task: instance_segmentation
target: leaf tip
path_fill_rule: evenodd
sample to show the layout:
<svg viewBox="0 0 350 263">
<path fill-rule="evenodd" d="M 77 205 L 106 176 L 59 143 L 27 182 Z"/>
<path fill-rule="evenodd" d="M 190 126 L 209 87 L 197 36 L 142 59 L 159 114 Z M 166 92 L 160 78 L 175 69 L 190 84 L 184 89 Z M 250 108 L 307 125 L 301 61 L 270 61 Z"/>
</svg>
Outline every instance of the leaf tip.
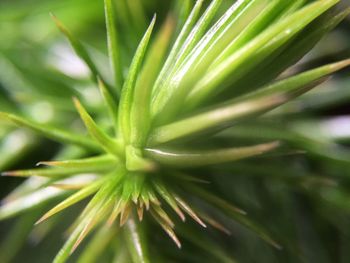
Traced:
<svg viewBox="0 0 350 263">
<path fill-rule="evenodd" d="M 333 64 L 332 66 L 333 66 L 334 71 L 337 71 L 347 67 L 350 66 L 350 58 L 343 60 Z"/>
<path fill-rule="evenodd" d="M 17 176 L 19 175 L 19 171 L 4 171 L 6 172 L 2 172 L 1 175 L 3 177 L 12 177 Z"/>
</svg>

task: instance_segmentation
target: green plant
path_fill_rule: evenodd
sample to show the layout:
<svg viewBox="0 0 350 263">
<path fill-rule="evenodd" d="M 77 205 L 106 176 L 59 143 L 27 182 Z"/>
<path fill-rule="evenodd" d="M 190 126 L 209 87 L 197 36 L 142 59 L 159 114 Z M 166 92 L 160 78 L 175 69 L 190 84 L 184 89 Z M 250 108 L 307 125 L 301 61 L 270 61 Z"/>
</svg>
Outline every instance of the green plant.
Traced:
<svg viewBox="0 0 350 263">
<path fill-rule="evenodd" d="M 293 153 L 300 148 L 312 155 L 347 163 L 349 153 L 335 142 L 335 138 L 315 134 L 315 128 L 300 123 L 298 118 L 285 121 L 289 116 L 288 108 L 283 105 L 324 82 L 332 74 L 350 65 L 350 60 L 345 60 L 295 74 L 280 75 L 302 58 L 328 32 L 341 22 L 350 13 L 349 9 L 340 12 L 335 9 L 338 0 L 302 1 L 279 1 L 255 0 L 237 1 L 217 20 L 223 0 L 212 0 L 202 14 L 203 1 L 199 0 L 192 6 L 187 0 L 178 13 L 187 19 L 178 23 L 170 15 L 153 38 L 156 16 L 152 19 L 136 50 L 126 75 L 123 71 L 125 60 L 121 51 L 129 50 L 123 43 L 124 37 L 115 25 L 116 17 L 113 1 L 105 0 L 105 8 L 108 42 L 108 53 L 112 70 L 112 82 L 101 70 L 84 45 L 53 15 L 56 25 L 67 37 L 78 56 L 85 62 L 91 73 L 92 79 L 99 88 L 103 102 L 97 106 L 81 104 L 82 95 L 74 90 L 68 93 L 73 98 L 75 107 L 90 136 L 73 129 L 62 129 L 34 121 L 28 117 L 2 112 L 0 119 L 29 129 L 63 144 L 66 150 L 78 145 L 79 151 L 73 153 L 74 159 L 40 162 L 39 165 L 50 167 L 4 172 L 4 176 L 45 177 L 36 185 L 25 184 L 10 196 L 0 210 L 0 218 L 4 219 L 41 205 L 54 198 L 60 198 L 60 202 L 39 219 L 38 224 L 86 198 L 91 197 L 71 228 L 68 240 L 55 258 L 54 262 L 65 262 L 90 232 L 97 232 L 79 258 L 81 262 L 95 258 L 111 245 L 116 246 L 117 262 L 150 262 L 164 260 L 147 241 L 146 226 L 156 223 L 167 233 L 177 246 L 182 247 L 176 232 L 202 249 L 210 245 L 213 257 L 223 262 L 232 262 L 233 258 L 225 254 L 223 249 L 210 239 L 194 240 L 191 230 L 177 219 L 184 221 L 186 215 L 203 227 L 211 226 L 225 232 L 230 232 L 220 220 L 223 214 L 254 232 L 264 240 L 277 248 L 281 247 L 262 227 L 247 216 L 243 210 L 224 200 L 221 193 L 206 185 L 201 173 L 229 175 L 238 171 L 249 171 L 253 174 L 262 174 L 260 155 L 265 154 L 267 159 L 262 161 L 272 175 L 276 169 L 286 169 L 275 163 L 281 155 Z M 327 186 L 330 181 L 307 175 L 295 183 Z M 120 231 L 126 243 L 101 242 L 111 240 Z M 74 119 L 67 115 L 63 117 L 65 125 Z M 139 10 L 141 2 L 135 0 L 135 10 Z M 41 199 L 29 199 L 38 193 Z M 180 260 L 193 262 L 190 257 Z M 286 121 L 289 126 L 278 126 Z M 54 96 L 50 103 L 56 104 Z M 294 182 L 296 178 L 285 178 Z M 65 100 L 66 107 L 72 106 Z M 71 155 L 66 153 L 59 158 Z M 213 258 L 203 259 L 212 262 Z M 142 26 L 142 21 L 135 22 Z"/>
</svg>

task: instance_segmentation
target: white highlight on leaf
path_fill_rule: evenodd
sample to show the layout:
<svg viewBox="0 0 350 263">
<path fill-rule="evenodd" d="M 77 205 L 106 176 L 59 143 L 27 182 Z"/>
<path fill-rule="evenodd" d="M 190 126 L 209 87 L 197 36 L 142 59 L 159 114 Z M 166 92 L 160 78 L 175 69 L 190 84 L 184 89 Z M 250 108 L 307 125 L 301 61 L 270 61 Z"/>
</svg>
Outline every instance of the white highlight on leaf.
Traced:
<svg viewBox="0 0 350 263">
<path fill-rule="evenodd" d="M 59 43 L 53 46 L 50 53 L 53 55 L 48 58 L 49 64 L 62 72 L 67 75 L 74 78 L 85 78 L 89 76 L 89 70 L 82 60 L 72 51 L 70 47 L 66 44 Z"/>
</svg>

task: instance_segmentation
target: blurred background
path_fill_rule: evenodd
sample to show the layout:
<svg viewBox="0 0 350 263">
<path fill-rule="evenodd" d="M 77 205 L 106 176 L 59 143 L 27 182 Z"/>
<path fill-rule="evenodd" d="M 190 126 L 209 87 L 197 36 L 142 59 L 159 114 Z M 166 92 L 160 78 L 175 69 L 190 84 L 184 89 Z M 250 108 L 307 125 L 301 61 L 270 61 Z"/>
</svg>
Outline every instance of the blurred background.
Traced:
<svg viewBox="0 0 350 263">
<path fill-rule="evenodd" d="M 234 251 L 235 256 L 243 262 L 350 262 L 350 157 L 350 81 L 349 70 L 344 70 L 318 88 L 284 107 L 282 111 L 290 113 L 290 120 L 280 120 L 284 124 L 288 124 L 289 131 L 311 138 L 321 139 L 331 145 L 335 142 L 341 145 L 341 152 L 330 147 L 317 148 L 314 155 L 309 156 L 299 155 L 285 156 L 265 162 L 257 160 L 254 165 L 242 163 L 234 172 L 238 175 L 231 181 L 220 180 L 219 175 L 214 186 L 229 199 L 247 209 L 249 213 L 270 230 L 287 247 L 282 251 L 276 251 L 249 234 L 241 233 L 239 226 L 232 226 L 236 231 L 232 238 L 218 237 L 218 244 Z M 105 26 L 102 0 L 89 1 L 83 0 L 0 0 L 0 111 L 21 112 L 40 122 L 58 125 L 73 125 L 77 116 L 72 107 L 71 98 L 77 92 L 81 93 L 90 108 L 100 111 L 100 101 L 86 67 L 74 53 L 51 19 L 49 13 L 53 13 L 86 45 L 108 79 L 109 73 L 105 32 Z M 47 203 L 24 216 L 0 222 L 0 263 L 19 262 L 49 262 L 58 250 L 63 241 L 62 231 L 48 225 L 32 230 L 32 225 L 45 209 Z M 0 171 L 35 167 L 37 162 L 62 155 L 74 156 L 78 149 L 61 149 L 59 145 L 49 140 L 44 140 L 32 132 L 20 130 L 12 126 L 0 123 Z M 120 13 L 134 30 L 121 32 L 125 44 L 122 55 L 126 68 L 138 42 L 154 12 L 158 14 L 158 25 L 163 21 L 170 10 L 181 10 L 176 2 L 160 0 L 130 0 L 131 6 L 134 1 L 141 1 L 144 8 L 134 13 Z M 350 57 L 350 16 L 344 22 L 322 40 L 311 53 L 289 72 L 295 72 Z M 4 198 L 24 180 L 0 176 L 0 199 Z M 274 173 L 290 174 L 288 181 L 265 177 L 258 168 L 274 166 Z M 67 218 L 74 218 L 74 212 L 68 209 Z M 342 6 L 350 6 L 350 0 L 341 1 Z M 194 258 L 182 262 L 197 262 Z M 52 244 L 51 239 L 57 240 L 57 244 Z M 37 261 L 27 261 L 33 257 Z M 324 175 L 320 181 L 319 174 Z"/>
</svg>

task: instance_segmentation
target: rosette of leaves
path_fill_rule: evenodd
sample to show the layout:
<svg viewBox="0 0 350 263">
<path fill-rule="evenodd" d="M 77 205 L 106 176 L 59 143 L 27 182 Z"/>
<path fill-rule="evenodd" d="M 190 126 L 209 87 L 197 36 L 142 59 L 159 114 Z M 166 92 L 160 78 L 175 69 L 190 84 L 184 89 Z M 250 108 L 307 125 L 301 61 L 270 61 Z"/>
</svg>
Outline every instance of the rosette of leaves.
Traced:
<svg viewBox="0 0 350 263">
<path fill-rule="evenodd" d="M 248 0 L 236 1 L 229 7 L 220 0 L 213 0 L 204 7 L 204 1 L 199 0 L 192 6 L 188 0 L 180 13 L 185 19 L 178 22 L 170 15 L 155 34 L 156 15 L 152 20 L 137 47 L 126 74 L 123 69 L 122 37 L 115 23 L 116 11 L 112 0 L 105 0 L 105 6 L 109 56 L 112 72 L 113 82 L 103 74 L 81 42 L 53 15 L 56 25 L 67 37 L 76 53 L 87 65 L 104 101 L 104 109 L 96 113 L 92 107 L 86 107 L 80 102 L 79 94 L 72 100 L 89 135 L 71 130 L 48 126 L 20 116 L 3 112 L 0 116 L 1 120 L 25 127 L 67 146 L 72 145 L 80 147 L 84 158 L 59 161 L 43 161 L 40 168 L 5 172 L 6 176 L 45 177 L 44 182 L 33 187 L 24 185 L 10 195 L 0 211 L 0 218 L 4 219 L 54 197 L 66 197 L 41 217 L 40 223 L 84 199 L 91 197 L 69 231 L 69 237 L 53 262 L 65 262 L 90 232 L 97 232 L 80 257 L 81 261 L 94 259 L 108 247 L 115 245 L 116 262 L 151 262 L 162 259 L 161 255 L 156 256 L 145 232 L 145 223 L 159 225 L 180 248 L 182 246 L 176 232 L 200 248 L 212 245 L 212 256 L 223 262 L 233 262 L 215 244 L 200 233 L 203 243 L 192 235 L 192 230 L 182 223 L 188 216 L 204 228 L 211 226 L 229 234 L 229 229 L 219 222 L 223 214 L 253 231 L 265 241 L 276 247 L 281 248 L 260 226 L 249 219 L 243 210 L 226 201 L 201 178 L 201 173 L 222 173 L 228 176 L 239 169 L 256 173 L 254 157 L 267 153 L 271 156 L 290 152 L 300 148 L 316 155 L 345 161 L 348 151 L 336 150 L 330 154 L 324 149 L 338 147 L 332 140 L 319 140 L 292 129 L 282 129 L 271 125 L 288 116 L 288 112 L 281 106 L 324 82 L 331 74 L 348 66 L 350 61 L 346 60 L 292 74 L 285 71 L 307 54 L 318 41 L 348 15 L 349 9 L 336 11 L 337 0 L 303 1 L 286 1 Z M 113 235 L 122 231 L 125 242 L 112 242 Z M 22 206 L 18 200 L 28 201 Z M 33 194 L 42 198 L 33 200 Z M 107 121 L 101 117 L 109 116 Z"/>
</svg>

